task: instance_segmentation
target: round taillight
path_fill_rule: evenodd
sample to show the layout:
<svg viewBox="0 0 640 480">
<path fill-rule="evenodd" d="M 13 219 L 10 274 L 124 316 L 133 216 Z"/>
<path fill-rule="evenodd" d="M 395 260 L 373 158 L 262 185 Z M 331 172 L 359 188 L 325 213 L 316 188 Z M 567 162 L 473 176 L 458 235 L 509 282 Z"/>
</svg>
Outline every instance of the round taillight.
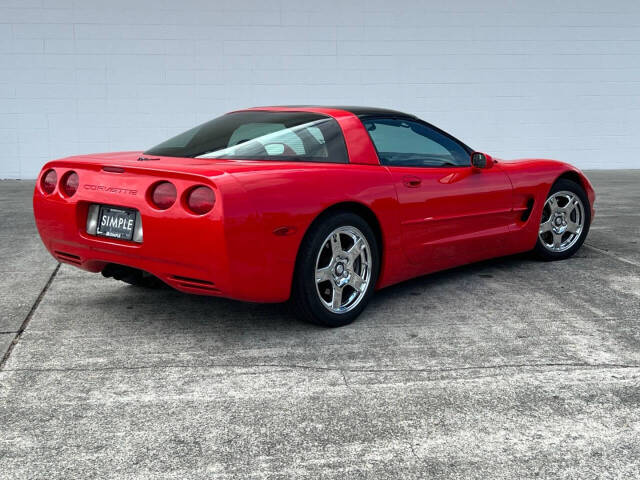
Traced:
<svg viewBox="0 0 640 480">
<path fill-rule="evenodd" d="M 54 169 L 50 169 L 42 176 L 41 185 L 42 188 L 45 193 L 50 194 L 54 192 L 57 182 L 57 175 Z"/>
<path fill-rule="evenodd" d="M 69 197 L 73 196 L 76 192 L 78 188 L 79 184 L 79 178 L 77 173 L 72 171 L 66 174 L 63 178 L 62 185 L 62 189 L 65 194 Z"/>
<path fill-rule="evenodd" d="M 151 196 L 151 200 L 155 207 L 162 210 L 165 210 L 172 206 L 175 202 L 177 197 L 177 193 L 176 188 L 172 183 L 168 182 L 160 182 L 153 188 Z"/>
<path fill-rule="evenodd" d="M 215 196 L 214 192 L 211 188 L 204 186 L 199 186 L 192 189 L 187 196 L 187 206 L 194 214 L 202 215 L 212 210 L 215 202 Z"/>
</svg>

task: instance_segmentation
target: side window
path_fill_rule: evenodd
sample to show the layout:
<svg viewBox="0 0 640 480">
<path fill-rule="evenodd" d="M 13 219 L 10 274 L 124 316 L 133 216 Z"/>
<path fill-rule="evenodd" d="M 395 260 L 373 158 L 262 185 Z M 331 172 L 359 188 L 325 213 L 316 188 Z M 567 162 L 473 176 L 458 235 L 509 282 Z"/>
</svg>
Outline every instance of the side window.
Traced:
<svg viewBox="0 0 640 480">
<path fill-rule="evenodd" d="M 228 142 L 229 147 L 237 145 L 261 136 L 276 132 L 286 128 L 284 124 L 276 123 L 260 123 L 257 122 L 253 123 L 246 123 L 241 125 L 236 129 L 233 132 Z"/>
<path fill-rule="evenodd" d="M 169 139 L 145 151 L 145 155 L 156 155 L 176 157 L 237 159 L 257 161 L 268 161 L 348 163 L 349 159 L 342 130 L 336 120 L 328 116 L 309 112 L 287 111 L 266 111 L 257 110 L 232 112 L 209 121 Z"/>
<path fill-rule="evenodd" d="M 421 123 L 404 119 L 382 118 L 373 118 L 371 119 L 363 119 L 363 123 L 369 134 L 377 150 L 381 163 L 385 165 L 394 166 L 429 167 L 454 166 L 470 166 L 470 156 L 463 147 L 447 136 Z"/>
<path fill-rule="evenodd" d="M 308 157 L 328 161 L 329 154 L 322 129 L 320 129 L 329 123 L 322 120 L 288 128 L 284 124 L 270 123 L 251 123 L 243 124 L 233 131 L 228 143 L 227 153 L 244 157 L 265 156 L 269 158 L 278 157 Z"/>
<path fill-rule="evenodd" d="M 269 123 L 248 123 L 241 126 L 234 131 L 229 141 L 229 146 L 234 146 L 261 137 L 272 143 L 265 145 L 265 149 L 268 155 L 282 155 L 284 151 L 292 152 L 291 155 L 304 155 L 306 152 L 301 139 L 283 124 Z"/>
</svg>

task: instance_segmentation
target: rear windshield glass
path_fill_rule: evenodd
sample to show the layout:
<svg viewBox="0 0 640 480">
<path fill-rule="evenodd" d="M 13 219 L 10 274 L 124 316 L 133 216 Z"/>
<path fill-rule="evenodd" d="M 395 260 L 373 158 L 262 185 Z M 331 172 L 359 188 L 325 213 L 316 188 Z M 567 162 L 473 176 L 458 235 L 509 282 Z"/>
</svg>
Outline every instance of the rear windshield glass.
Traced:
<svg viewBox="0 0 640 480">
<path fill-rule="evenodd" d="M 344 140 L 339 126 L 334 119 L 321 115 L 302 112 L 283 112 L 250 111 L 226 114 L 180 134 L 144 152 L 149 155 L 180 157 L 294 161 L 347 163 L 348 159 Z"/>
</svg>

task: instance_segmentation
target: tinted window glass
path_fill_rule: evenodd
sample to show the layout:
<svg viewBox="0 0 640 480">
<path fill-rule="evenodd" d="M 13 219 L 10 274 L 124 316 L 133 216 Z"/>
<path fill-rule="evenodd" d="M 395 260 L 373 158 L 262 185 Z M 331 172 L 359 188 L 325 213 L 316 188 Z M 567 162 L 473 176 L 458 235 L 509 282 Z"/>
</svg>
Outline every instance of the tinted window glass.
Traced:
<svg viewBox="0 0 640 480">
<path fill-rule="evenodd" d="M 184 157 L 237 159 L 299 161 L 347 163 L 348 158 L 344 141 L 340 127 L 334 119 L 322 115 L 300 112 L 280 112 L 253 111 L 231 113 L 212 120 L 176 136 L 144 152 L 149 155 Z"/>
<path fill-rule="evenodd" d="M 445 166 L 470 166 L 470 156 L 462 146 L 452 139 L 428 126 L 418 122 L 402 119 L 380 118 L 372 118 L 363 120 L 363 124 L 369 133 L 378 153 L 381 163 L 386 165 L 393 166 L 436 167 Z"/>
</svg>

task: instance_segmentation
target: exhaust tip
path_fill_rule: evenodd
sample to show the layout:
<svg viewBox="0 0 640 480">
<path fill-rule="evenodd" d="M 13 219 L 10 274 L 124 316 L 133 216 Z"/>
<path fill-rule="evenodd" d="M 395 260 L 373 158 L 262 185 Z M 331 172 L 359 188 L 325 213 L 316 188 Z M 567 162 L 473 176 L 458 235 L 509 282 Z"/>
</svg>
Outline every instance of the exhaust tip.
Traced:
<svg viewBox="0 0 640 480">
<path fill-rule="evenodd" d="M 160 279 L 149 273 L 140 269 L 122 265 L 110 263 L 104 267 L 101 273 L 106 278 L 111 278 L 131 284 L 131 285 L 140 286 L 151 288 L 157 288 L 163 286 L 164 284 Z"/>
</svg>

